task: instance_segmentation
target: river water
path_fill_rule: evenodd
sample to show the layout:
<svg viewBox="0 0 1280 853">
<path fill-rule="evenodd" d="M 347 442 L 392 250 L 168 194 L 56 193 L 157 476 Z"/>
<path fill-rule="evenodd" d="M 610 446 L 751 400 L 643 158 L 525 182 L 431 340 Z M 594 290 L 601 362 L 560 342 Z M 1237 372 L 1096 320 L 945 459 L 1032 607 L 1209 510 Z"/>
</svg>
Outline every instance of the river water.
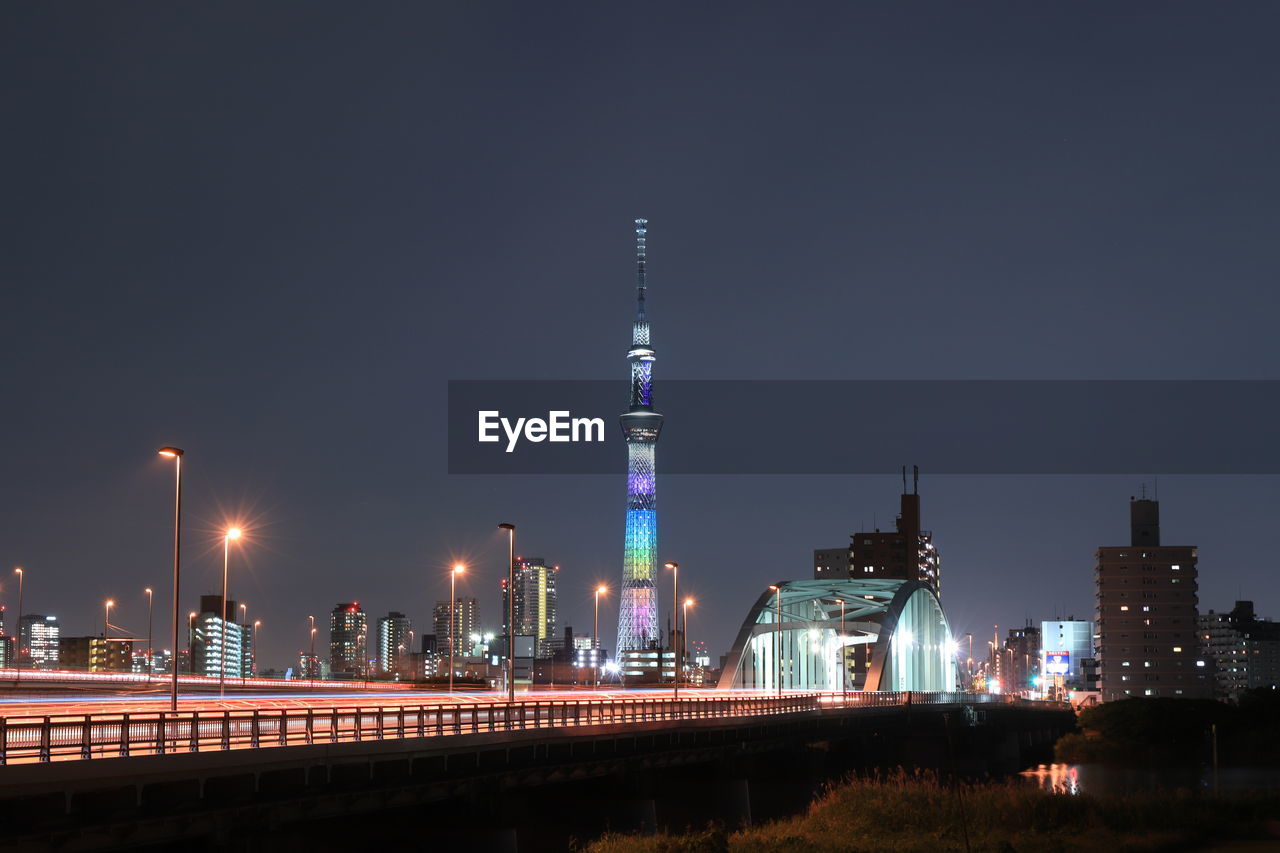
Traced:
<svg viewBox="0 0 1280 853">
<path fill-rule="evenodd" d="M 1210 768 L 1137 768 L 1092 764 L 1048 764 L 1028 769 L 1020 774 L 1022 778 L 1046 791 L 1073 794 L 1085 793 L 1103 796 L 1119 795 L 1134 791 L 1191 790 L 1225 793 L 1266 790 L 1280 792 L 1280 768 L 1244 767 L 1220 767 L 1216 772 Z"/>
</svg>

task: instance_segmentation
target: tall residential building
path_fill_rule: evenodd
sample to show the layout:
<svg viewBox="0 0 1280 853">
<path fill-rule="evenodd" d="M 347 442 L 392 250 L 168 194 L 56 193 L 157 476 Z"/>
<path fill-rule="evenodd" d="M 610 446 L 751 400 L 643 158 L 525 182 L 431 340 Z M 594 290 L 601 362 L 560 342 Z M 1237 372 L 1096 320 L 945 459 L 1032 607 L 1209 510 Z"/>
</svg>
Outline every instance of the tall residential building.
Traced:
<svg viewBox="0 0 1280 853">
<path fill-rule="evenodd" d="M 365 675 L 368 664 L 368 634 L 367 615 L 357 602 L 338 603 L 331 612 L 330 621 L 330 664 L 332 674 L 345 673 L 356 675 Z"/>
<path fill-rule="evenodd" d="M 24 657 L 24 665 L 36 669 L 57 669 L 59 661 L 59 641 L 60 631 L 57 617 L 38 614 L 23 614 L 20 627 L 20 643 L 25 652 Z"/>
<path fill-rule="evenodd" d="M 647 220 L 636 219 L 637 256 L 637 311 L 632 330 L 632 342 L 628 354 L 631 376 L 630 409 L 620 418 L 628 452 L 627 503 L 623 575 L 620 589 L 617 650 L 620 655 L 627 650 L 647 650 L 661 641 L 656 591 L 657 549 L 656 480 L 655 446 L 663 424 L 663 416 L 654 409 L 652 393 L 654 352 L 646 312 L 646 246 Z"/>
<path fill-rule="evenodd" d="M 15 639 L 8 635 L 5 630 L 5 609 L 3 605 L 0 605 L 0 668 L 10 668 L 16 659 L 16 643 L 12 642 Z"/>
<path fill-rule="evenodd" d="M 448 657 L 453 639 L 451 629 L 456 632 L 455 657 L 468 657 L 474 654 L 475 646 L 474 636 L 478 634 L 478 600 L 473 597 L 459 597 L 454 600 L 455 608 L 452 624 L 450 618 L 450 604 L 448 600 L 437 601 L 433 613 L 433 625 L 435 641 L 439 654 Z M 422 649 L 426 650 L 427 637 L 432 635 L 424 635 Z"/>
<path fill-rule="evenodd" d="M 403 672 L 412 652 L 410 636 L 411 622 L 403 613 L 392 611 L 377 621 L 377 657 L 380 671 L 385 674 Z"/>
<path fill-rule="evenodd" d="M 1232 611 L 1219 613 L 1212 610 L 1198 617 L 1198 634 L 1201 652 L 1212 664 L 1215 698 L 1237 700 L 1248 690 L 1267 687 L 1274 688 L 1280 683 L 1280 624 L 1255 616 L 1253 601 L 1236 601 Z"/>
<path fill-rule="evenodd" d="M 814 579 L 896 579 L 919 580 L 930 584 L 936 593 L 940 594 L 940 556 L 934 544 L 932 532 L 921 528 L 921 505 L 918 490 L 918 468 L 914 468 L 912 492 L 906 490 L 906 470 L 904 466 L 900 512 L 896 519 L 895 530 L 883 532 L 877 528 L 870 532 L 851 534 L 849 547 L 842 549 L 818 549 L 814 551 Z"/>
<path fill-rule="evenodd" d="M 550 657 L 552 650 L 552 642 L 557 637 L 557 586 L 558 566 L 548 566 L 542 557 L 526 558 L 517 557 L 514 568 L 515 594 L 513 608 L 517 636 L 528 636 L 534 639 L 536 657 Z M 503 632 L 507 631 L 508 597 L 507 583 L 505 578 L 501 581 L 503 613 Z"/>
<path fill-rule="evenodd" d="M 1090 621 L 1069 619 L 1058 621 L 1045 621 L 1041 623 L 1041 649 L 1042 672 L 1049 686 L 1059 686 L 1068 690 L 1088 689 L 1082 668 L 1083 661 L 1094 658 L 1093 645 L 1094 623 Z"/>
<path fill-rule="evenodd" d="M 237 602 L 228 599 L 224 608 L 221 594 L 201 595 L 200 607 L 192 626 L 191 649 L 191 670 L 193 674 L 214 677 L 238 678 L 252 675 L 251 628 L 236 623 Z"/>
<path fill-rule="evenodd" d="M 1161 545 L 1158 501 L 1143 498 L 1130 500 L 1131 545 L 1099 547 L 1095 555 L 1097 654 L 1102 701 L 1141 696 L 1209 698 L 1213 691 L 1206 660 L 1200 655 L 1197 634 L 1197 547 Z"/>
</svg>

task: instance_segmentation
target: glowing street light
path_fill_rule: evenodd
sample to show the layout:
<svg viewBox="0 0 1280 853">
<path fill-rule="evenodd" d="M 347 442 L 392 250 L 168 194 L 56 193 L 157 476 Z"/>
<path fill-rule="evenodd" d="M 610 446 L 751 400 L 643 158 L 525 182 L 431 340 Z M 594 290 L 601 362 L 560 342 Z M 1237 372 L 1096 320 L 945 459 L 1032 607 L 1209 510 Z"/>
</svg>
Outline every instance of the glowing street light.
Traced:
<svg viewBox="0 0 1280 853">
<path fill-rule="evenodd" d="M 222 612 L 219 615 L 221 622 L 221 655 L 219 675 L 219 694 L 222 698 L 225 694 L 225 674 L 227 666 L 227 649 L 229 633 L 229 622 L 234 624 L 234 610 L 229 621 L 227 612 L 228 606 L 228 583 L 229 551 L 230 541 L 241 539 L 242 531 L 237 527 L 229 527 L 224 534 L 224 563 L 222 579 L 222 592 L 220 608 Z"/>
<path fill-rule="evenodd" d="M 24 577 L 24 568 L 15 566 L 14 573 L 18 575 L 19 591 L 17 619 L 18 628 L 17 639 L 15 646 L 16 652 L 16 661 L 15 665 L 20 674 L 22 658 L 21 629 L 23 605 Z"/>
<path fill-rule="evenodd" d="M 514 543 L 516 527 L 510 523 L 500 523 L 497 528 L 508 531 L 509 537 L 508 584 L 508 612 L 507 616 L 508 634 L 507 674 L 508 680 L 508 701 L 513 704 L 515 691 L 514 652 L 514 637 L 515 633 L 514 616 Z"/>
<path fill-rule="evenodd" d="M 780 585 L 770 585 L 769 589 L 775 592 L 775 612 L 774 651 L 775 684 L 777 695 L 781 697 L 781 633 L 782 627 L 781 604 L 781 590 Z"/>
<path fill-rule="evenodd" d="M 252 634 L 251 657 L 250 659 L 256 663 L 256 655 L 258 630 L 261 624 L 261 620 L 254 620 L 252 627 Z M 251 664 L 250 670 L 252 674 L 254 668 Z"/>
<path fill-rule="evenodd" d="M 593 649 L 596 653 L 593 657 L 593 661 L 595 673 L 595 686 L 598 690 L 600 680 L 599 676 L 600 668 L 598 657 L 598 651 L 600 647 L 598 636 L 599 603 L 601 595 L 607 594 L 608 590 L 607 586 L 601 585 L 595 589 L 594 598 L 593 644 Z"/>
<path fill-rule="evenodd" d="M 451 589 L 450 610 L 450 628 L 449 645 L 450 649 L 449 664 L 449 693 L 452 694 L 454 686 L 454 660 L 456 641 L 456 582 L 457 576 L 465 571 L 465 566 L 461 564 L 456 564 L 450 574 Z"/>
<path fill-rule="evenodd" d="M 690 597 L 683 602 L 682 613 L 682 620 L 684 628 L 684 632 L 681 636 L 681 647 L 683 652 L 688 641 L 688 610 L 695 602 L 694 598 Z"/>
<path fill-rule="evenodd" d="M 148 599 L 148 647 L 147 651 L 148 661 L 148 676 L 153 675 L 153 662 L 154 658 L 153 651 L 153 590 L 148 586 L 144 591 Z"/>
<path fill-rule="evenodd" d="M 678 577 L 679 564 L 675 562 L 665 562 L 664 567 L 673 571 L 673 618 L 674 622 L 672 642 L 673 652 L 673 698 L 678 699 L 678 693 L 680 670 L 680 651 L 677 639 L 680 635 L 679 614 Z M 661 672 L 661 662 L 658 670 Z"/>
<path fill-rule="evenodd" d="M 104 646 L 110 647 L 106 642 L 109 638 L 109 632 L 110 624 L 109 620 L 110 616 L 110 610 L 115 604 L 114 600 L 108 599 L 105 603 L 104 632 Z"/>
<path fill-rule="evenodd" d="M 173 565 L 173 610 L 172 639 L 175 658 L 173 662 L 171 684 L 171 710 L 176 712 L 178 705 L 178 688 L 179 684 L 177 658 L 180 616 L 180 545 L 181 523 L 181 464 L 184 451 L 178 447 L 166 446 L 156 451 L 161 455 L 173 459 L 175 466 L 174 548 Z"/>
</svg>

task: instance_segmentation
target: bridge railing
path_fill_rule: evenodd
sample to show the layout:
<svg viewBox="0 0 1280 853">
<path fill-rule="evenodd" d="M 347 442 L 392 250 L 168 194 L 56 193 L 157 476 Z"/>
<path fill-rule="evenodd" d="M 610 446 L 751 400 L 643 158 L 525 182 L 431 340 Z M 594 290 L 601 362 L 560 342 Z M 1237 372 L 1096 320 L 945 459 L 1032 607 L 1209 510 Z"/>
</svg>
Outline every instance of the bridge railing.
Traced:
<svg viewBox="0 0 1280 853">
<path fill-rule="evenodd" d="M 754 717 L 813 712 L 823 709 L 948 704 L 1014 703 L 1015 697 L 957 693 L 852 691 L 848 693 L 785 693 L 777 695 L 694 694 L 686 697 L 586 698 L 516 702 L 360 706 L 101 714 L 9 718 L 0 717 L 0 764 L 42 762 L 392 739 L 419 738 L 581 726 L 612 725 L 682 720 Z"/>
<path fill-rule="evenodd" d="M 555 700 L 546 701 L 332 707 L 72 715 L 0 719 L 0 764 L 120 757 L 403 738 L 420 738 L 533 729 L 731 717 L 752 717 L 815 711 L 820 707 L 818 694 L 785 694 L 781 696 L 735 696 L 730 694 L 673 699 L 657 697 Z"/>
</svg>

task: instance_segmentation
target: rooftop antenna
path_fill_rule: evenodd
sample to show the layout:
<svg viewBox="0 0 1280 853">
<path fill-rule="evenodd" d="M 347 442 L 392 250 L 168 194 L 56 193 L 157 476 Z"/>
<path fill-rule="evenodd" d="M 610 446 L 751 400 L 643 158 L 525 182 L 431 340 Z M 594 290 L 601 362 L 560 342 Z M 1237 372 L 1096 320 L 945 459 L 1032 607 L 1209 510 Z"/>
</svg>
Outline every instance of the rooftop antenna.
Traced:
<svg viewBox="0 0 1280 853">
<path fill-rule="evenodd" d="M 637 277 L 638 319 L 645 320 L 646 270 L 646 247 L 647 219 L 635 219 L 637 266 Z"/>
<path fill-rule="evenodd" d="M 918 489 L 919 469 L 917 465 L 913 465 L 913 494 L 918 494 Z"/>
<path fill-rule="evenodd" d="M 1141 490 L 1142 500 L 1146 501 L 1146 485 L 1144 481 L 1141 486 Z"/>
<path fill-rule="evenodd" d="M 907 482 L 906 467 L 904 464 L 901 469 L 902 477 L 902 484 L 903 494 L 907 494 Z"/>
<path fill-rule="evenodd" d="M 1158 476 L 1153 476 L 1153 499 L 1158 501 Z"/>
</svg>

